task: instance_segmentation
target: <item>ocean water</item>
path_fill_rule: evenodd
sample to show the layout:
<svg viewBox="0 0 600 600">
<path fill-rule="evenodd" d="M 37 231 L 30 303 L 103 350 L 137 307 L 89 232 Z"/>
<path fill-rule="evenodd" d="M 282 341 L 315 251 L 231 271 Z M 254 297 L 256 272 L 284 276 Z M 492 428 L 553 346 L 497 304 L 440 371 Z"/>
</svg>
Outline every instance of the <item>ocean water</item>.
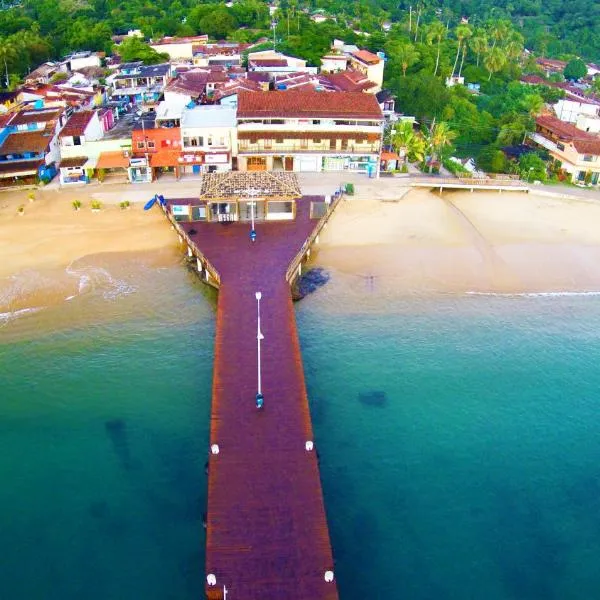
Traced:
<svg viewBox="0 0 600 600">
<path fill-rule="evenodd" d="M 341 598 L 538 600 L 600 598 L 600 435 L 600 303 L 596 296 L 515 296 L 455 295 L 403 296 L 378 287 L 377 281 L 333 273 L 330 282 L 297 305 L 297 315 Z M 4 316 L 0 332 L 0 508 L 0 598 L 14 600 L 196 599 L 202 597 L 205 533 L 201 522 L 206 502 L 206 462 L 214 326 L 214 299 L 174 255 L 157 261 L 143 257 L 95 257 L 71 266 L 64 302 L 32 312 Z"/>
<path fill-rule="evenodd" d="M 81 294 L 61 304 L 6 318 L 0 330 L 0 546 L 0 598 L 8 600 L 87 599 L 194 599 L 202 596 L 205 532 L 201 521 L 206 508 L 205 466 L 208 437 L 214 322 L 213 304 L 195 278 L 175 261 L 163 268 L 142 259 L 119 261 L 98 258 L 78 267 Z"/>
<path fill-rule="evenodd" d="M 334 278 L 331 285 L 304 300 L 298 307 L 298 320 L 341 599 L 356 600 L 367 597 L 418 600 L 484 598 L 488 600 L 560 600 L 600 598 L 600 418 L 600 302 L 591 295 L 380 297 L 371 282 L 337 285 Z"/>
</svg>

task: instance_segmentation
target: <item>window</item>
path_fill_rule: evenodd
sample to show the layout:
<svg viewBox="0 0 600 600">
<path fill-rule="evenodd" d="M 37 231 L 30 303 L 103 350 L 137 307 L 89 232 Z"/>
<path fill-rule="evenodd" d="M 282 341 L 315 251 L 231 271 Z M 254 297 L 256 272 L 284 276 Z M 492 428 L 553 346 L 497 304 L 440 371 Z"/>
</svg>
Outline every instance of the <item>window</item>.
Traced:
<svg viewBox="0 0 600 600">
<path fill-rule="evenodd" d="M 301 149 L 308 149 L 308 139 L 306 138 L 304 138 L 300 140 L 300 145 Z"/>
<path fill-rule="evenodd" d="M 213 144 L 213 136 L 211 135 L 209 135 L 207 140 L 207 144 L 208 146 L 212 146 Z"/>
<path fill-rule="evenodd" d="M 588 162 L 593 162 L 594 160 L 594 156 L 590 154 L 585 154 L 583 157 L 583 161 Z"/>
<path fill-rule="evenodd" d="M 154 149 L 155 147 L 155 142 L 153 141 L 148 141 L 147 144 L 148 149 Z"/>
<path fill-rule="evenodd" d="M 221 146 L 225 146 L 225 137 L 220 137 L 219 140 L 219 145 Z"/>
<path fill-rule="evenodd" d="M 197 147 L 198 145 L 198 138 L 190 138 L 190 145 L 193 147 Z"/>
<path fill-rule="evenodd" d="M 284 142 L 284 138 L 280 136 L 275 138 L 275 143 L 278 144 L 283 144 Z"/>
<path fill-rule="evenodd" d="M 312 140 L 314 144 L 319 144 L 321 143 L 321 139 L 319 138 L 313 138 Z"/>
<path fill-rule="evenodd" d="M 264 142 L 264 148 L 266 149 L 270 149 L 272 148 L 272 144 L 273 140 L 271 139 L 265 139 Z"/>
<path fill-rule="evenodd" d="M 313 119 L 312 122 L 313 125 L 319 125 L 321 124 L 321 120 L 319 119 Z"/>
<path fill-rule="evenodd" d="M 143 141 L 138 141 L 137 144 L 137 149 L 141 149 L 140 150 L 145 148 L 145 142 Z"/>
<path fill-rule="evenodd" d="M 75 146 L 80 145 L 81 145 L 81 137 L 79 136 L 73 136 L 73 143 Z"/>
<path fill-rule="evenodd" d="M 563 151 L 565 150 L 565 146 L 561 143 L 559 142 L 558 141 L 556 145 L 558 149 L 559 150 Z"/>
<path fill-rule="evenodd" d="M 190 146 L 191 144 L 190 138 L 188 137 L 184 137 L 183 140 L 183 146 L 186 147 Z"/>
</svg>

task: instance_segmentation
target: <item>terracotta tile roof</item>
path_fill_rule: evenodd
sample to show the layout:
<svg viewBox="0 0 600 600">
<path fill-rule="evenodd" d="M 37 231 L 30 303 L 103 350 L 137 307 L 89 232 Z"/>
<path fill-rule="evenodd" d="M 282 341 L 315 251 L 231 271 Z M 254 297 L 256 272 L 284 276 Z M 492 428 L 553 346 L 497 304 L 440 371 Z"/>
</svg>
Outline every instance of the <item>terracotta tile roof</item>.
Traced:
<svg viewBox="0 0 600 600">
<path fill-rule="evenodd" d="M 125 156 L 122 151 L 107 151 L 101 153 L 96 164 L 96 168 L 100 169 L 115 168 L 125 168 L 129 167 L 129 158 Z"/>
<path fill-rule="evenodd" d="M 14 113 L 8 113 L 6 114 L 0 114 L 0 128 L 4 128 L 5 127 L 9 124 L 12 119 L 14 115 Z"/>
<path fill-rule="evenodd" d="M 86 128 L 94 116 L 94 111 L 80 111 L 74 113 L 69 119 L 59 135 L 60 138 L 72 136 L 79 136 L 83 135 Z"/>
<path fill-rule="evenodd" d="M 600 155 L 600 136 L 589 133 L 579 129 L 573 125 L 562 121 L 555 117 L 545 115 L 537 118 L 536 122 L 539 127 L 549 130 L 553 134 L 559 139 L 563 141 L 572 143 L 578 153 L 589 154 Z"/>
<path fill-rule="evenodd" d="M 383 151 L 381 154 L 381 160 L 384 161 L 395 160 L 399 160 L 400 158 L 398 154 L 393 152 Z"/>
<path fill-rule="evenodd" d="M 44 159 L 36 159 L 34 160 L 12 161 L 0 163 L 0 178 L 9 177 L 14 175 L 18 175 L 22 176 L 30 174 L 35 175 L 39 167 L 44 163 Z"/>
<path fill-rule="evenodd" d="M 360 50 L 352 54 L 352 56 L 363 62 L 370 64 L 378 64 L 382 60 L 377 55 L 370 52 L 366 50 Z"/>
<path fill-rule="evenodd" d="M 207 83 L 209 79 L 209 73 L 202 71 L 190 71 L 180 74 L 177 78 L 173 80 L 166 86 L 165 91 L 187 95 L 194 97 L 198 97 L 205 93 Z"/>
<path fill-rule="evenodd" d="M 297 91 L 251 92 L 241 92 L 238 97 L 238 117 L 283 117 L 316 118 L 320 117 L 341 118 L 382 119 L 382 112 L 374 95 L 359 93 L 335 92 Z"/>
<path fill-rule="evenodd" d="M 253 92 L 261 91 L 262 87 L 260 83 L 251 80 L 243 79 L 235 79 L 225 84 L 215 91 L 213 98 L 215 102 L 221 99 L 238 93 L 242 91 Z"/>
<path fill-rule="evenodd" d="M 563 69 L 566 67 L 567 63 L 568 62 L 554 59 L 542 58 L 537 58 L 535 62 L 539 65 L 551 66 L 551 67 Z"/>
<path fill-rule="evenodd" d="M 88 157 L 82 156 L 80 157 L 72 157 L 63 159 L 60 161 L 59 168 L 80 167 L 84 165 L 88 161 Z"/>
<path fill-rule="evenodd" d="M 180 150 L 160 150 L 150 155 L 150 167 L 173 167 L 179 164 Z"/>
<path fill-rule="evenodd" d="M 351 92 L 361 92 L 377 86 L 377 84 L 368 80 L 365 75 L 356 71 L 348 70 L 329 74 L 321 76 L 328 80 L 338 91 Z"/>
<path fill-rule="evenodd" d="M 11 125 L 20 125 L 53 121 L 57 120 L 62 112 L 60 109 L 44 109 L 38 110 L 32 109 L 34 110 L 23 110 L 16 114 L 11 122 Z"/>
<path fill-rule="evenodd" d="M 44 152 L 48 147 L 52 138 L 51 136 L 45 134 L 44 130 L 11 133 L 0 147 L 0 155 L 18 154 L 22 154 L 30 152 L 36 154 Z"/>
</svg>

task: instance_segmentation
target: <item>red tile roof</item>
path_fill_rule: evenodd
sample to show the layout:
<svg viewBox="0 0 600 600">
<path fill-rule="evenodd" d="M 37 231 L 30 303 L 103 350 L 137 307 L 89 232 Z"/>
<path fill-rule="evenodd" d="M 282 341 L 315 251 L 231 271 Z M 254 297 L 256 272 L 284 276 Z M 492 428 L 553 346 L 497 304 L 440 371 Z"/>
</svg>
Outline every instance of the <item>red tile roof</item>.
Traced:
<svg viewBox="0 0 600 600">
<path fill-rule="evenodd" d="M 363 74 L 357 71 L 349 70 L 323 75 L 322 78 L 328 80 L 337 90 L 345 92 L 361 92 L 377 86 L 377 84 L 371 81 Z"/>
<path fill-rule="evenodd" d="M 52 138 L 42 130 L 37 131 L 32 131 L 11 133 L 6 139 L 0 147 L 0 155 L 21 154 L 30 152 L 37 154 L 44 152 L 48 147 Z"/>
<path fill-rule="evenodd" d="M 238 99 L 238 117 L 244 118 L 259 117 L 287 117 L 312 118 L 325 117 L 336 118 L 382 119 L 382 112 L 374 95 L 359 93 L 338 92 L 292 91 L 252 92 L 240 92 Z"/>
<path fill-rule="evenodd" d="M 549 130 L 553 134 L 559 139 L 563 141 L 572 143 L 576 150 L 582 154 L 589 154 L 600 155 L 600 136 L 589 133 L 579 129 L 572 124 L 564 122 L 557 118 L 547 115 L 537 117 L 536 122 L 539 127 Z"/>
<path fill-rule="evenodd" d="M 72 136 L 79 136 L 83 135 L 87 126 L 90 122 L 95 114 L 94 111 L 80 111 L 73 114 L 69 119 L 59 135 L 60 138 Z"/>
<path fill-rule="evenodd" d="M 0 178 L 16 176 L 35 175 L 39 167 L 44 163 L 44 159 L 36 159 L 34 160 L 10 161 L 0 163 Z"/>
<path fill-rule="evenodd" d="M 360 50 L 357 52 L 353 53 L 353 56 L 362 62 L 370 64 L 378 64 L 382 60 L 377 55 L 370 52 L 366 50 Z"/>
<path fill-rule="evenodd" d="M 53 121 L 57 120 L 62 111 L 59 109 L 43 109 L 37 110 L 24 110 L 16 114 L 11 122 L 11 125 L 20 125 Z"/>
<path fill-rule="evenodd" d="M 59 168 L 71 168 L 80 167 L 84 165 L 88 161 L 88 157 L 83 156 L 81 157 L 75 157 L 65 158 L 60 161 Z"/>
<path fill-rule="evenodd" d="M 281 59 L 251 59 L 248 64 L 253 65 L 260 67 L 287 67 L 288 64 L 287 60 Z"/>
</svg>

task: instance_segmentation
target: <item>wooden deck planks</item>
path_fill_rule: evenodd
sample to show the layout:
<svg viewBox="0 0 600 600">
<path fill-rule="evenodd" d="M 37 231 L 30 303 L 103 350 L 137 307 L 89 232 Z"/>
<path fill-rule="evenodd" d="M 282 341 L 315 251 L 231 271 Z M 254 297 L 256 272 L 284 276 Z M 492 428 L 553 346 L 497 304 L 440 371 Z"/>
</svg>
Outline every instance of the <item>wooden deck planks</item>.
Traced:
<svg viewBox="0 0 600 600">
<path fill-rule="evenodd" d="M 209 467 L 206 571 L 215 575 L 218 587 L 227 586 L 229 599 L 334 600 L 338 598 L 336 584 L 324 582 L 325 571 L 334 569 L 316 454 L 305 450 L 305 442 L 313 437 L 299 344 L 289 286 L 285 279 L 286 269 L 316 224 L 309 216 L 311 197 L 298 200 L 297 219 L 292 222 L 257 223 L 258 239 L 254 244 L 249 240 L 249 224 L 192 223 L 196 233 L 191 238 L 199 249 L 219 272 L 221 279 L 217 314 L 210 441 L 219 445 L 219 454 L 210 456 Z M 262 369 L 264 409 L 256 410 L 257 367 L 256 330 L 257 320 L 256 291 L 261 291 Z M 190 231 L 192 224 L 183 224 L 183 230 Z"/>
</svg>

